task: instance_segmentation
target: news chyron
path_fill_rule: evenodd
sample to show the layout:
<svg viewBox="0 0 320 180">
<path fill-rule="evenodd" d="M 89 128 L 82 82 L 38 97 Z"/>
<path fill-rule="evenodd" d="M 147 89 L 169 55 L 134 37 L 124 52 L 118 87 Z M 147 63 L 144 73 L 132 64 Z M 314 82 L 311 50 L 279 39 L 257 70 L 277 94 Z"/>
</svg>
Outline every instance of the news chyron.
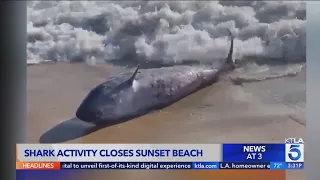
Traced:
<svg viewBox="0 0 320 180">
<path fill-rule="evenodd" d="M 285 160 L 287 165 L 287 169 L 304 169 L 304 142 L 302 138 L 286 138 L 285 141 L 285 153 L 286 155 Z"/>
</svg>

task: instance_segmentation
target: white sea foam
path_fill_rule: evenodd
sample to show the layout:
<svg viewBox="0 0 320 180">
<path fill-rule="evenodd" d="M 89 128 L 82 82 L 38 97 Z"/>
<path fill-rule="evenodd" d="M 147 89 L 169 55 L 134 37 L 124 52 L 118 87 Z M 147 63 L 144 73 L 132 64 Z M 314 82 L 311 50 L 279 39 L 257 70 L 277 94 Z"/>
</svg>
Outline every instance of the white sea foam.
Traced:
<svg viewBox="0 0 320 180">
<path fill-rule="evenodd" d="M 90 63 L 124 59 L 131 60 L 138 58 L 148 61 L 160 61 L 170 63 L 180 62 L 186 59 L 191 60 L 208 61 L 215 59 L 225 58 L 229 47 L 227 27 L 236 36 L 235 43 L 234 57 L 238 59 L 249 57 L 280 59 L 286 58 L 290 61 L 305 60 L 306 50 L 306 6 L 304 2 L 281 1 L 239 1 L 233 2 L 223 1 L 219 2 L 203 1 L 173 1 L 169 2 L 157 1 L 104 2 L 82 1 L 33 1 L 28 3 L 27 23 L 28 41 L 27 48 L 28 62 L 33 63 L 47 60 L 58 61 L 80 61 Z"/>
</svg>

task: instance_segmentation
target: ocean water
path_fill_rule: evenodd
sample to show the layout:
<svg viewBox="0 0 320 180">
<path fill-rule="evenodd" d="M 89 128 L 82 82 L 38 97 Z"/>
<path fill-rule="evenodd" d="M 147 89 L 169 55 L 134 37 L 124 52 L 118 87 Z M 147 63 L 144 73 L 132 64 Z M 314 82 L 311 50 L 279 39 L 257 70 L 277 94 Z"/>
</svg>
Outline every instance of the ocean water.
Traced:
<svg viewBox="0 0 320 180">
<path fill-rule="evenodd" d="M 93 63 L 102 63 L 110 61 L 140 61 L 172 64 L 190 60 L 203 62 L 216 60 L 225 58 L 228 52 L 229 44 L 227 28 L 235 35 L 235 43 L 234 58 L 242 60 L 253 59 L 270 59 L 281 60 L 285 59 L 290 62 L 305 60 L 306 32 L 306 6 L 304 2 L 284 1 L 237 1 L 233 2 L 223 1 L 127 1 L 118 2 L 114 1 L 29 1 L 27 9 L 27 22 L 28 42 L 27 47 L 28 63 L 36 63 L 44 61 L 71 61 Z"/>
</svg>

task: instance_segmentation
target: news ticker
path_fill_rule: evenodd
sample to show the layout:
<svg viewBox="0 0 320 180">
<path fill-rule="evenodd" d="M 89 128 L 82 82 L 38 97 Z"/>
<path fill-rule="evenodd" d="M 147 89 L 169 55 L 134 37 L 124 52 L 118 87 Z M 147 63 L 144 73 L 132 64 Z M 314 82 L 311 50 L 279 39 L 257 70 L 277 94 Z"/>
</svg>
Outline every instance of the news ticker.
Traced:
<svg viewBox="0 0 320 180">
<path fill-rule="evenodd" d="M 282 162 L 23 162 L 17 166 L 17 170 L 67 170 L 65 169 L 74 170 L 113 170 L 111 169 L 118 170 L 122 169 L 131 170 L 150 170 L 154 169 L 161 170 L 199 170 L 255 170 L 259 169 L 274 170 L 304 170 L 304 162 L 296 163 L 288 162 L 290 163 Z"/>
</svg>

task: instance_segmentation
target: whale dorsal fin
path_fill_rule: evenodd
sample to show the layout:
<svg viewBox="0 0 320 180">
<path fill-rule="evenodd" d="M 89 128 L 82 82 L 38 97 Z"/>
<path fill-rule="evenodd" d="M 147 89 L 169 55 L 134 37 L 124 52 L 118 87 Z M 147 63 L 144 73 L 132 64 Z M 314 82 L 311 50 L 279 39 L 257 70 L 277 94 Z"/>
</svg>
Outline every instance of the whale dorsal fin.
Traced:
<svg viewBox="0 0 320 180">
<path fill-rule="evenodd" d="M 140 65 L 139 63 L 136 68 L 136 69 L 131 77 L 130 76 L 129 83 L 131 83 L 132 84 L 138 72 Z"/>
<path fill-rule="evenodd" d="M 228 55 L 226 59 L 226 63 L 229 64 L 234 64 L 234 61 L 232 57 L 233 55 L 233 44 L 234 38 L 230 30 L 228 28 L 229 35 L 231 39 L 231 43 Z"/>
</svg>

